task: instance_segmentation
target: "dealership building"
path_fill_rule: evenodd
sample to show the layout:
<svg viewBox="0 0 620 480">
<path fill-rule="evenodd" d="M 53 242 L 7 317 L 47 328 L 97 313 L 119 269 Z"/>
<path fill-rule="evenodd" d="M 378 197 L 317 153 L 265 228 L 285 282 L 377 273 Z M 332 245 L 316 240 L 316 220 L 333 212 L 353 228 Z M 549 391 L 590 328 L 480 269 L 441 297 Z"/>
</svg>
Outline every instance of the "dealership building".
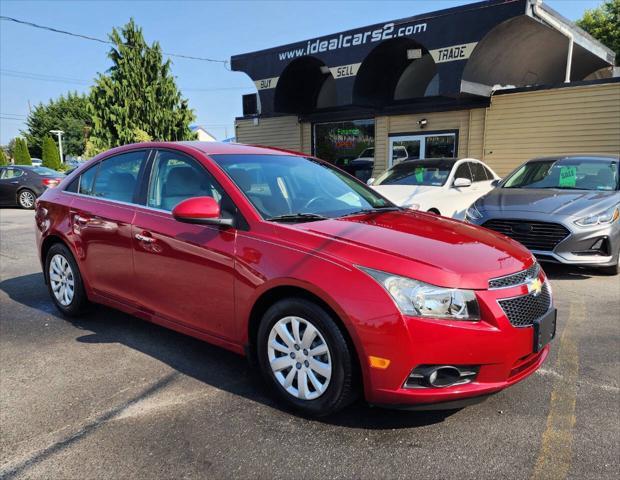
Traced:
<svg viewBox="0 0 620 480">
<path fill-rule="evenodd" d="M 471 157 L 483 160 L 503 176 L 523 161 L 538 156 L 569 153 L 620 153 L 620 79 L 613 52 L 543 3 L 533 0 L 492 0 L 368 26 L 232 57 L 232 69 L 246 73 L 255 82 L 257 93 L 243 96 L 243 117 L 235 119 L 237 142 L 278 147 L 312 154 L 340 165 L 347 165 L 364 151 L 373 152 L 375 176 L 406 155 L 410 158 Z"/>
</svg>

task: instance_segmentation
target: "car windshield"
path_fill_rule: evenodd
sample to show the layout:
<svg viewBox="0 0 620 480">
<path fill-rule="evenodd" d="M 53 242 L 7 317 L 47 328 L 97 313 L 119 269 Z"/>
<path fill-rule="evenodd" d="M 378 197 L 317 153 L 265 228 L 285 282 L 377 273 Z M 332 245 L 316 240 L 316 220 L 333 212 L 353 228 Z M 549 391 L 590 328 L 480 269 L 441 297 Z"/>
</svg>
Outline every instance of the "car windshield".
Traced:
<svg viewBox="0 0 620 480">
<path fill-rule="evenodd" d="M 382 185 L 441 186 L 445 184 L 455 163 L 454 161 L 440 160 L 431 160 L 427 161 L 409 161 L 400 163 L 383 173 L 374 183 L 375 186 Z"/>
<path fill-rule="evenodd" d="M 554 189 L 589 190 L 601 190 L 605 191 L 618 190 L 619 186 L 619 169 L 618 160 L 611 159 L 577 158 L 568 158 L 568 159 L 536 161 L 526 163 L 509 176 L 502 186 L 503 188 Z"/>
<path fill-rule="evenodd" d="M 227 154 L 211 155 L 213 160 L 221 166 L 265 220 L 308 221 L 324 218 L 333 218 L 365 210 L 394 208 L 393 204 L 369 188 L 335 168 L 313 159 L 298 156 L 280 155 Z"/>
<path fill-rule="evenodd" d="M 357 157 L 360 158 L 374 158 L 374 148 L 368 148 L 364 150 L 363 150 L 359 156 Z"/>
</svg>

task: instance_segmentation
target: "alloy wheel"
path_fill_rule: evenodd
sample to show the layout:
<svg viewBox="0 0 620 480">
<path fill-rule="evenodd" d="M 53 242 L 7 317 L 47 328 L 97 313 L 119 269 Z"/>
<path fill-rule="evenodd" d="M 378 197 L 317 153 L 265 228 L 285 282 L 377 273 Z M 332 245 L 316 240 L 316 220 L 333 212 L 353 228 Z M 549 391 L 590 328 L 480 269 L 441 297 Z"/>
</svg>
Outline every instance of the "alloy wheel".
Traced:
<svg viewBox="0 0 620 480">
<path fill-rule="evenodd" d="M 49 278 L 54 296 L 59 303 L 64 306 L 70 305 L 73 300 L 75 292 L 75 279 L 73 271 L 67 259 L 62 254 L 55 254 L 50 261 L 49 270 Z"/>
<path fill-rule="evenodd" d="M 31 209 L 34 206 L 36 199 L 33 193 L 27 190 L 23 190 L 19 195 L 19 202 L 22 207 L 27 209 Z"/>
<path fill-rule="evenodd" d="M 321 396 L 328 387 L 332 374 L 332 361 L 328 345 L 323 336 L 315 326 L 307 320 L 297 316 L 287 316 L 277 321 L 272 327 L 269 335 L 267 352 L 270 366 L 275 377 L 279 384 L 292 396 L 302 400 L 313 400 Z"/>
</svg>

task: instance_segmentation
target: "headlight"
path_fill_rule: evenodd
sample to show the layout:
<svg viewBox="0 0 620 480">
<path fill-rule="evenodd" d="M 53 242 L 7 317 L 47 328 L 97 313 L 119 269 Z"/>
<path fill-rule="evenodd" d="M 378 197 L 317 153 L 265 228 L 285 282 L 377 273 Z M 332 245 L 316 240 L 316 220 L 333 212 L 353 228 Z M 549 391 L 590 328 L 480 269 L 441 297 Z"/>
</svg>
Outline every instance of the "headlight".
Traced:
<svg viewBox="0 0 620 480">
<path fill-rule="evenodd" d="M 482 218 L 483 217 L 482 213 L 478 210 L 475 204 L 472 204 L 466 211 L 466 218 L 473 220 L 478 220 Z"/>
<path fill-rule="evenodd" d="M 378 282 L 390 294 L 402 313 L 406 315 L 448 319 L 476 321 L 480 320 L 480 312 L 477 300 L 474 292 L 470 290 L 450 289 L 436 286 L 409 278 L 399 276 L 376 270 L 363 267 L 358 267 Z"/>
<path fill-rule="evenodd" d="M 616 221 L 620 216 L 620 205 L 616 205 L 602 212 L 584 217 L 575 221 L 574 223 L 580 226 L 586 227 L 596 225 L 601 225 L 610 224 Z"/>
</svg>

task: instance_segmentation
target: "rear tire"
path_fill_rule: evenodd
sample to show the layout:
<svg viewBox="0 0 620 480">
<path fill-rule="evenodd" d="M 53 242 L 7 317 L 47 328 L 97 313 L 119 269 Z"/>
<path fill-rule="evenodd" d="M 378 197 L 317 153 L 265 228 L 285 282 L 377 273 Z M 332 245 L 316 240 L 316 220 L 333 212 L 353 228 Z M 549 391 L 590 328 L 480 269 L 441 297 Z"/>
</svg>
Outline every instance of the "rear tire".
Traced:
<svg viewBox="0 0 620 480">
<path fill-rule="evenodd" d="M 258 364 L 265 379 L 275 392 L 279 399 L 289 407 L 305 415 L 316 417 L 326 416 L 343 408 L 355 399 L 353 355 L 341 331 L 330 314 L 314 302 L 301 298 L 289 298 L 277 302 L 266 311 L 259 326 L 257 338 L 257 348 Z"/>
<path fill-rule="evenodd" d="M 28 189 L 23 189 L 18 192 L 17 197 L 17 202 L 20 207 L 24 209 L 33 209 L 35 206 L 36 198 L 37 198 L 34 192 Z"/>
<path fill-rule="evenodd" d="M 55 305 L 62 314 L 71 317 L 79 316 L 87 311 L 89 303 L 84 287 L 78 265 L 69 249 L 63 243 L 55 243 L 49 250 L 46 256 L 45 267 L 45 272 L 49 293 Z"/>
</svg>

